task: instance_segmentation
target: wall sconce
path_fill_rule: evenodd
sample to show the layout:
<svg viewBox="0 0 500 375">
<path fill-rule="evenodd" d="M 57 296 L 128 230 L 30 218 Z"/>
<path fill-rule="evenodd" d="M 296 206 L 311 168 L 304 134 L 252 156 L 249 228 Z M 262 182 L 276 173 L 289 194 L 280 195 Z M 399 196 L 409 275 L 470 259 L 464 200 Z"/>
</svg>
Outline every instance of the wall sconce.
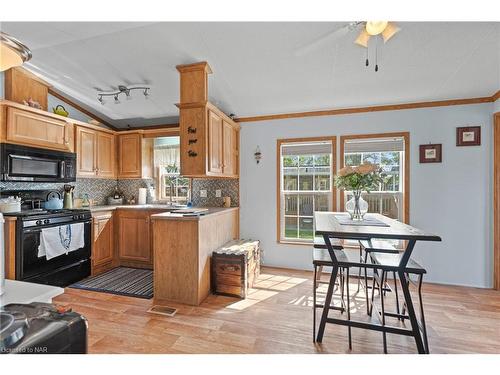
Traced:
<svg viewBox="0 0 500 375">
<path fill-rule="evenodd" d="M 259 164 L 260 161 L 262 157 L 262 154 L 258 145 L 257 147 L 254 154 L 255 159 L 257 164 Z"/>
</svg>

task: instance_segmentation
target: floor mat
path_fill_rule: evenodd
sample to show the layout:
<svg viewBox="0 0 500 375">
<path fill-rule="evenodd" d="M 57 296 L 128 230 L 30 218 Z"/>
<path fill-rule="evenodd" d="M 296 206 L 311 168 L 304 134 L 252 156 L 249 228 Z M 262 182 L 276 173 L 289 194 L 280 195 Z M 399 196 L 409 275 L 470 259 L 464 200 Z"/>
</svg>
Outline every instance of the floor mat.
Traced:
<svg viewBox="0 0 500 375">
<path fill-rule="evenodd" d="M 98 275 L 87 278 L 71 285 L 68 287 L 79 289 L 103 292 L 127 296 L 149 299 L 153 297 L 153 270 L 119 267 Z"/>
</svg>

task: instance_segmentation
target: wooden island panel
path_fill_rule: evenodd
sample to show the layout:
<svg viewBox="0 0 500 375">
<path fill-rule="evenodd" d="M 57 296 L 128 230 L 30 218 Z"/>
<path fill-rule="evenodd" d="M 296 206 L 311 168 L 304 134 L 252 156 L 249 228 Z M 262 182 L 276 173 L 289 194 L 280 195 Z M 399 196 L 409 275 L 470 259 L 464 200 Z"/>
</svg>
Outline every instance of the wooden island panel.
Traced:
<svg viewBox="0 0 500 375">
<path fill-rule="evenodd" d="M 210 260 L 212 252 L 231 240 L 238 238 L 238 218 L 239 212 L 237 208 L 217 209 L 204 216 L 193 218 L 177 218 L 159 215 L 152 215 L 153 226 L 154 278 L 154 304 L 166 305 L 169 301 L 197 306 L 210 294 Z"/>
</svg>

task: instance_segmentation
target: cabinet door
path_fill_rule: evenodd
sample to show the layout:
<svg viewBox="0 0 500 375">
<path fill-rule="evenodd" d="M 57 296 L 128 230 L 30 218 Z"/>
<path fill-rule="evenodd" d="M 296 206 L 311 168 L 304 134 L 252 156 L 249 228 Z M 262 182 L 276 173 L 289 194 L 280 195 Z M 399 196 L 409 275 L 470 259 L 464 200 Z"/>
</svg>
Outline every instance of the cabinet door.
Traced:
<svg viewBox="0 0 500 375">
<path fill-rule="evenodd" d="M 95 267 L 103 264 L 113 262 L 113 239 L 114 235 L 112 214 L 105 214 L 107 215 L 97 216 L 93 218 L 93 225 L 94 223 L 93 234 L 92 265 Z"/>
<path fill-rule="evenodd" d="M 232 176 L 237 175 L 238 153 L 238 142 L 237 137 L 238 131 L 233 125 L 226 121 L 223 121 L 223 171 L 224 175 Z"/>
<path fill-rule="evenodd" d="M 125 178 L 142 178 L 142 165 L 141 156 L 142 152 L 141 147 L 142 138 L 141 134 L 127 134 L 118 136 L 119 142 L 119 168 L 118 177 Z"/>
<path fill-rule="evenodd" d="M 77 169 L 77 175 L 84 177 L 95 177 L 97 174 L 97 133 L 93 130 L 81 127 L 77 127 L 76 136 Z"/>
<path fill-rule="evenodd" d="M 6 138 L 7 142 L 56 150 L 70 151 L 74 150 L 73 124 L 55 118 L 47 117 L 34 113 L 15 108 L 9 107 L 7 110 L 7 127 Z"/>
<path fill-rule="evenodd" d="M 101 178 L 114 178 L 116 174 L 115 171 L 115 136 L 112 134 L 101 132 L 97 132 L 97 175 Z"/>
<path fill-rule="evenodd" d="M 122 210 L 118 211 L 118 223 L 119 253 L 120 260 L 141 262 L 142 263 L 152 263 L 152 257 L 150 239 L 150 212 L 130 209 L 128 210 Z"/>
<path fill-rule="evenodd" d="M 223 147 L 223 122 L 220 116 L 213 112 L 209 110 L 208 113 L 208 158 L 208 172 L 213 173 L 222 173 Z"/>
</svg>

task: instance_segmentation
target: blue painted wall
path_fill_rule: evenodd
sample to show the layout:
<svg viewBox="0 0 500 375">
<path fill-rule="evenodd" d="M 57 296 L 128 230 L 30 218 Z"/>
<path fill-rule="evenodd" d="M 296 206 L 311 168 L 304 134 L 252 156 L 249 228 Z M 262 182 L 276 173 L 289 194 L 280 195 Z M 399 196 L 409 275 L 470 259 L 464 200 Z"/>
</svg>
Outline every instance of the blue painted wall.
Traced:
<svg viewBox="0 0 500 375">
<path fill-rule="evenodd" d="M 261 240 L 264 253 L 264 264 L 274 266 L 311 270 L 312 246 L 278 244 L 276 230 L 276 140 L 282 138 L 326 136 L 406 131 L 410 131 L 410 223 L 420 228 L 441 235 L 443 243 L 418 243 L 413 256 L 428 269 L 427 280 L 441 283 L 488 287 L 492 285 L 493 256 L 492 241 L 492 119 L 494 103 L 366 113 L 358 114 L 277 120 L 241 124 L 240 180 L 241 238 L 253 238 Z M 480 124 L 482 131 L 482 145 L 473 147 L 456 147 L 456 127 Z M 419 164 L 419 145 L 430 143 L 443 143 L 443 163 Z M 253 153 L 258 144 L 263 156 L 260 164 L 256 164 Z"/>
</svg>

